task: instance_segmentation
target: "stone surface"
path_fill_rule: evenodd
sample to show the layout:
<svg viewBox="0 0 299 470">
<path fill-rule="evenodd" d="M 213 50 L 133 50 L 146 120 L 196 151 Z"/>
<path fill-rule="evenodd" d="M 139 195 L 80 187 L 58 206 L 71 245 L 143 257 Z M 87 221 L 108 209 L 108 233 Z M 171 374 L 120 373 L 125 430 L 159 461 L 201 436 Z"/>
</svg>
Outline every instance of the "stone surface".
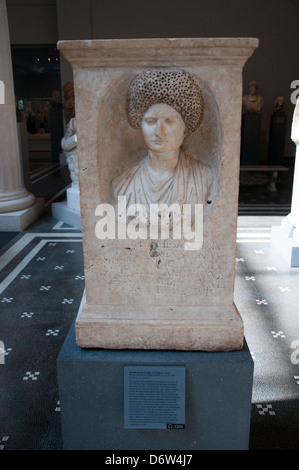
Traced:
<svg viewBox="0 0 299 470">
<path fill-rule="evenodd" d="M 70 186 L 72 187 L 67 188 L 67 204 L 70 209 L 76 211 L 80 213 L 80 196 L 79 187 L 74 185 Z"/>
<path fill-rule="evenodd" d="M 87 304 L 85 297 L 83 297 L 76 324 L 77 344 L 82 347 L 98 347 L 100 342 L 102 348 L 113 349 L 143 349 L 180 350 L 229 351 L 242 348 L 243 342 L 243 322 L 235 306 L 224 306 L 222 310 L 217 306 L 203 306 L 153 305 L 149 306 L 115 305 L 99 305 L 95 308 Z"/>
<path fill-rule="evenodd" d="M 86 291 L 76 323 L 77 341 L 83 347 L 149 349 L 221 350 L 240 349 L 243 343 L 243 322 L 233 303 L 240 152 L 240 135 L 242 92 L 242 67 L 258 45 L 258 39 L 238 38 L 196 38 L 192 39 L 163 39 L 64 41 L 58 42 L 58 47 L 73 67 L 75 88 L 81 209 Z M 126 94 L 133 77 L 142 70 L 162 68 L 185 70 L 194 77 L 201 89 L 205 104 L 204 117 L 199 129 L 185 139 L 181 149 L 212 168 L 215 183 L 212 200 L 203 218 L 203 244 L 199 250 L 186 250 L 185 240 L 171 239 L 99 239 L 95 233 L 98 220 L 95 209 L 101 204 L 113 204 L 111 182 L 147 153 L 141 131 L 130 126 L 126 112 Z"/>
<path fill-rule="evenodd" d="M 0 223 L 1 231 L 6 232 L 18 232 L 24 230 L 30 226 L 34 222 L 40 218 L 45 211 L 45 200 L 42 198 L 35 198 L 34 203 L 29 207 L 25 209 L 6 212 L 7 213 L 0 213 Z"/>
</svg>

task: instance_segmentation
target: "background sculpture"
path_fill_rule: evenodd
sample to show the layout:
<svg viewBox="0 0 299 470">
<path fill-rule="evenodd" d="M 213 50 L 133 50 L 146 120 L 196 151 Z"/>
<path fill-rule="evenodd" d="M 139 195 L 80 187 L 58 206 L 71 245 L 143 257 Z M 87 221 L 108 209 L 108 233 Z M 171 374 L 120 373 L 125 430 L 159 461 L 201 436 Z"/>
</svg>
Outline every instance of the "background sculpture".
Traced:
<svg viewBox="0 0 299 470">
<path fill-rule="evenodd" d="M 64 99 L 63 108 L 66 124 L 68 124 L 71 118 L 75 117 L 75 102 L 74 87 L 72 83 L 71 82 L 67 82 L 63 87 Z"/>
<path fill-rule="evenodd" d="M 285 140 L 286 130 L 286 124 L 287 120 L 286 115 L 284 111 L 284 97 L 280 95 L 276 99 L 274 103 L 273 113 L 272 113 L 270 125 L 269 148 L 269 155 L 268 159 L 270 165 L 283 165 L 284 163 Z M 274 180 L 268 188 L 274 190 L 272 191 L 277 191 L 276 186 Z"/>
<path fill-rule="evenodd" d="M 284 97 L 280 95 L 281 96 L 277 96 L 277 97 L 274 104 L 274 110 L 272 111 L 276 112 L 279 111 L 283 111 L 284 109 Z"/>
<path fill-rule="evenodd" d="M 78 185 L 78 172 L 77 149 L 77 145 L 76 122 L 76 118 L 74 117 L 70 119 L 70 120 L 67 126 L 65 134 L 61 141 L 61 145 L 63 150 L 65 154 L 72 181 L 72 185 Z"/>
<path fill-rule="evenodd" d="M 242 113 L 241 160 L 241 165 L 258 165 L 260 158 L 261 134 L 261 112 L 264 102 L 262 96 L 257 93 L 258 83 L 256 80 L 251 80 L 248 85 L 248 93 L 243 95 L 242 100 Z"/>
<path fill-rule="evenodd" d="M 249 82 L 248 87 L 248 93 L 244 95 L 243 96 L 242 100 L 243 104 L 243 112 L 256 113 L 260 113 L 262 109 L 264 102 L 262 96 L 257 93 L 258 86 L 258 82 L 255 80 L 253 80 Z"/>
</svg>

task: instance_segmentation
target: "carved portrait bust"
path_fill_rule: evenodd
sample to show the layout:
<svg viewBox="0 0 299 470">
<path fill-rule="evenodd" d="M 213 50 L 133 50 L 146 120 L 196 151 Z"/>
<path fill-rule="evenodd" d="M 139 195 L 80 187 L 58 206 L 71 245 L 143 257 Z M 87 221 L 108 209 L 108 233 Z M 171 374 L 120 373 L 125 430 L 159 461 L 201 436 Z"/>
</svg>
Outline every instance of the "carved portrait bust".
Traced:
<svg viewBox="0 0 299 470">
<path fill-rule="evenodd" d="M 262 109 L 264 102 L 262 96 L 257 93 L 258 87 L 258 82 L 255 80 L 251 80 L 248 85 L 248 93 L 243 95 L 242 99 L 243 109 L 243 113 L 260 113 Z"/>
<path fill-rule="evenodd" d="M 194 156 L 183 152 L 181 147 L 184 139 L 198 129 L 203 120 L 204 106 L 203 96 L 199 86 L 194 78 L 187 72 L 183 70 L 162 70 L 158 69 L 141 72 L 134 77 L 129 87 L 127 98 L 127 115 L 129 123 L 134 129 L 141 129 L 147 149 L 147 155 L 141 161 L 130 167 L 112 181 L 112 188 L 115 199 L 119 196 L 126 196 L 127 207 L 132 204 L 143 204 L 148 212 L 151 204 L 201 204 L 205 205 L 210 203 L 214 180 L 213 171 L 208 165 L 202 163 Z"/>
<path fill-rule="evenodd" d="M 275 100 L 273 112 L 283 112 L 284 110 L 284 97 L 280 95 L 278 96 L 277 96 L 276 100 Z"/>
</svg>

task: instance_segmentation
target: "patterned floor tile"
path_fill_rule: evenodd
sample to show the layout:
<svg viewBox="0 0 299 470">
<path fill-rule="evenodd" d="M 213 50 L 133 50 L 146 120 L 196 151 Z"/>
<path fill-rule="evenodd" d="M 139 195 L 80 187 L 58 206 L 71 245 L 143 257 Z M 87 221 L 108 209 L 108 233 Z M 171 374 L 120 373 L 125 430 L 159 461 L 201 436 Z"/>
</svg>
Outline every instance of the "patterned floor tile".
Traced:
<svg viewBox="0 0 299 470">
<path fill-rule="evenodd" d="M 78 311 L 84 288 L 84 277 L 81 233 L 53 219 L 46 216 L 28 230 L 13 239 L 6 249 L 0 251 L 0 411 L 0 450 L 27 449 L 37 450 L 62 449 L 60 410 L 56 370 L 56 360 L 70 327 Z M 250 449 L 299 449 L 299 443 L 299 273 L 299 269 L 290 269 L 272 247 L 270 227 L 239 227 L 236 260 L 235 301 L 244 322 L 246 339 L 254 361 L 254 379 L 250 444 Z"/>
</svg>

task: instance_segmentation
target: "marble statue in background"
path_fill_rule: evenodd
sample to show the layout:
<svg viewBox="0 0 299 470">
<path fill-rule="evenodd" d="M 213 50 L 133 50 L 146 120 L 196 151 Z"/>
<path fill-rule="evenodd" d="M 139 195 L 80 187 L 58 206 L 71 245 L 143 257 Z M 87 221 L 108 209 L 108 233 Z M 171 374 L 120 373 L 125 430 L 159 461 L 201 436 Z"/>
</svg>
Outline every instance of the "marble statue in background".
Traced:
<svg viewBox="0 0 299 470">
<path fill-rule="evenodd" d="M 72 117 L 69 122 L 66 129 L 65 134 L 61 141 L 61 146 L 65 154 L 72 182 L 71 186 L 67 191 L 67 206 L 73 210 L 80 211 L 80 201 L 79 180 L 78 176 L 79 174 L 78 165 L 77 150 L 76 117 Z"/>
<path fill-rule="evenodd" d="M 282 96 L 277 96 L 277 97 L 274 104 L 274 112 L 280 112 L 284 110 L 284 97 Z"/>
<path fill-rule="evenodd" d="M 204 100 L 199 86 L 190 74 L 183 70 L 173 71 L 149 70 L 136 75 L 129 88 L 127 103 L 127 112 L 130 125 L 135 129 L 141 129 L 148 150 L 146 157 L 112 181 L 113 192 L 116 200 L 118 196 L 126 196 L 127 209 L 132 204 L 142 204 L 149 214 L 151 204 L 187 204 L 201 204 L 205 206 L 210 203 L 213 185 L 213 173 L 211 168 L 197 160 L 194 156 L 185 154 L 181 148 L 184 139 L 198 129 L 203 119 L 204 107 Z"/>
<path fill-rule="evenodd" d="M 243 113 L 260 113 L 262 109 L 264 102 L 262 96 L 257 93 L 258 86 L 258 82 L 255 80 L 253 80 L 249 82 L 248 87 L 248 93 L 244 95 L 243 96 L 242 100 L 243 108 Z"/>
<path fill-rule="evenodd" d="M 65 152 L 68 165 L 73 185 L 74 184 L 78 185 L 78 171 L 77 148 L 77 144 L 76 123 L 76 119 L 74 116 L 68 123 L 64 137 L 62 138 L 61 145 L 64 152 Z"/>
</svg>

